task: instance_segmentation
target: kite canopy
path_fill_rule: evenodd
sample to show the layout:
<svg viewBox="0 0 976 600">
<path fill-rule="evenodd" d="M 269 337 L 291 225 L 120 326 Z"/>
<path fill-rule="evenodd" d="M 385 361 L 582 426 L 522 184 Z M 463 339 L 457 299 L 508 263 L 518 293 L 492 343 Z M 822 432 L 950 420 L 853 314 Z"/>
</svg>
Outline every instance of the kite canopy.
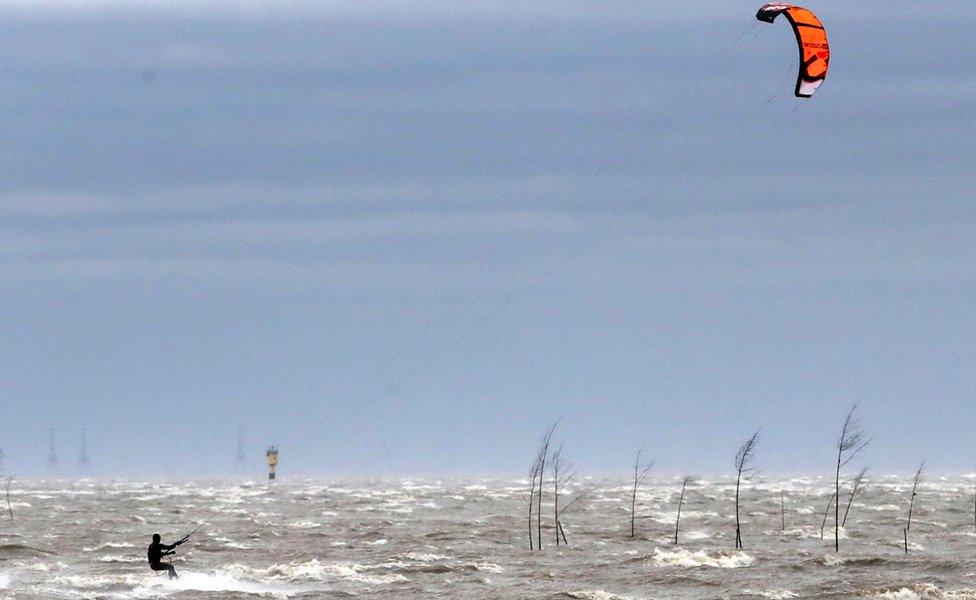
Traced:
<svg viewBox="0 0 976 600">
<path fill-rule="evenodd" d="M 769 3 L 762 6 L 756 15 L 758 20 L 771 23 L 781 14 L 785 14 L 793 28 L 799 49 L 800 63 L 795 92 L 796 97 L 810 98 L 826 78 L 829 65 L 829 47 L 826 31 L 821 21 L 813 12 L 805 8 L 789 4 Z"/>
</svg>

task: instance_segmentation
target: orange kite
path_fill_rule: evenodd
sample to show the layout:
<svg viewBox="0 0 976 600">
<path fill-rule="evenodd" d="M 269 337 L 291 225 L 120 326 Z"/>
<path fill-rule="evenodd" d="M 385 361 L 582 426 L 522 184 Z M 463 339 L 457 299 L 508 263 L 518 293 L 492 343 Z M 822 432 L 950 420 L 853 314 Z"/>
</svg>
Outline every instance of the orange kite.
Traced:
<svg viewBox="0 0 976 600">
<path fill-rule="evenodd" d="M 828 71 L 830 54 L 826 31 L 820 19 L 810 10 L 799 6 L 779 3 L 769 3 L 762 6 L 757 13 L 757 20 L 772 23 L 781 14 L 785 14 L 793 28 L 799 49 L 800 65 L 795 90 L 795 96 L 805 98 L 811 97 L 825 79 Z"/>
</svg>

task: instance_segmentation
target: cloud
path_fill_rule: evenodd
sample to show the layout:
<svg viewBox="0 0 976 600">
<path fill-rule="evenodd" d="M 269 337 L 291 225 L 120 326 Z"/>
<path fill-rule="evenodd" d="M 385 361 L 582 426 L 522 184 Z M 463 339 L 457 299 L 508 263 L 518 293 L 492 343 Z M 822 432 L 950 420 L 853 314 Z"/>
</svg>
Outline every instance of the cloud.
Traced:
<svg viewBox="0 0 976 600">
<path fill-rule="evenodd" d="M 933 201 L 938 217 L 905 220 L 918 212 L 910 203 L 895 212 L 898 203 L 824 204 L 816 206 L 678 212 L 668 215 L 654 210 L 630 213 L 624 220 L 607 211 L 547 210 L 499 206 L 409 208 L 374 211 L 306 211 L 310 205 L 291 204 L 280 210 L 233 213 L 226 200 L 194 212 L 193 201 L 181 205 L 190 213 L 184 218 L 161 218 L 171 206 L 157 198 L 127 206 L 113 202 L 89 202 L 105 212 L 92 211 L 94 219 L 79 221 L 76 205 L 56 217 L 52 225 L 11 232 L 0 243 L 0 277 L 10 280 L 73 278 L 167 278 L 176 276 L 213 282 L 292 280 L 297 285 L 364 291 L 420 292 L 502 283 L 504 289 L 519 290 L 527 287 L 580 286 L 590 293 L 674 286 L 730 284 L 751 285 L 772 280 L 798 284 L 865 281 L 903 281 L 921 278 L 967 281 L 973 277 L 969 266 L 976 258 L 966 206 L 949 201 Z M 612 266 L 594 271 L 585 267 L 592 261 Z M 486 280 L 483 276 L 495 267 L 501 274 Z"/>
</svg>

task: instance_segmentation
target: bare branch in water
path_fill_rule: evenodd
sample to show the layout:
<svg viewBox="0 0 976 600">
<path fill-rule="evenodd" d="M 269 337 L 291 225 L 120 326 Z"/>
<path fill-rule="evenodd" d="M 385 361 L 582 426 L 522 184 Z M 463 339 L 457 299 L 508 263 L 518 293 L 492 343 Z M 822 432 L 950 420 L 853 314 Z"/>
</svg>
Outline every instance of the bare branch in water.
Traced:
<svg viewBox="0 0 976 600">
<path fill-rule="evenodd" d="M 539 456 L 537 455 L 533 463 L 529 473 L 530 492 L 528 498 L 528 534 L 530 550 L 535 549 L 533 534 L 533 514 L 536 486 L 536 482 L 539 472 L 540 465 Z"/>
<path fill-rule="evenodd" d="M 918 469 L 914 477 L 907 524 L 906 530 L 910 530 L 911 526 L 914 503 L 917 493 L 918 484 L 922 481 L 923 477 L 924 461 Z"/>
<path fill-rule="evenodd" d="M 638 489 L 644 482 L 654 464 L 654 460 L 647 463 L 641 463 L 641 457 L 644 448 L 642 446 L 637 453 L 634 464 L 634 475 L 632 492 L 630 537 L 634 539 L 635 535 L 636 507 L 636 498 Z"/>
<path fill-rule="evenodd" d="M 741 481 L 744 477 L 747 481 L 755 471 L 751 465 L 755 455 L 756 448 L 761 430 L 760 428 L 739 448 L 735 456 L 734 463 L 737 473 L 735 499 L 736 531 L 736 549 L 742 548 L 740 514 L 740 489 Z"/>
<path fill-rule="evenodd" d="M 14 516 L 10 499 L 10 487 L 13 480 L 13 476 L 9 476 L 6 481 L 5 488 L 6 501 L 8 509 L 9 516 L 11 520 L 15 517 Z"/>
<path fill-rule="evenodd" d="M 863 490 L 866 485 L 864 482 L 865 477 L 869 469 L 865 467 L 857 474 L 852 482 L 851 492 L 850 493 L 841 526 L 846 526 L 846 522 L 855 497 L 858 492 Z"/>
<path fill-rule="evenodd" d="M 555 536 L 556 545 L 560 546 L 560 540 L 567 543 L 565 535 L 560 519 L 561 512 L 559 505 L 560 494 L 565 487 L 576 476 L 576 472 L 572 470 L 572 464 L 563 456 L 563 448 L 561 445 L 552 455 L 550 463 L 550 469 L 552 473 L 553 481 L 553 492 L 554 496 L 553 505 L 556 538 Z"/>
<path fill-rule="evenodd" d="M 834 508 L 835 521 L 834 526 L 835 540 L 835 551 L 839 553 L 839 529 L 841 525 L 839 510 L 840 500 L 840 475 L 842 468 L 851 462 L 869 444 L 870 440 L 862 429 L 856 412 L 858 405 L 854 404 L 849 411 L 843 423 L 841 433 L 837 443 L 837 459 L 835 473 Z"/>
<path fill-rule="evenodd" d="M 538 469 L 537 473 L 538 477 L 538 485 L 536 497 L 536 528 L 537 532 L 536 541 L 537 550 L 542 550 L 541 522 L 543 491 L 546 469 L 546 464 L 553 435 L 558 425 L 558 420 L 547 430 L 541 442 L 537 457 Z"/>
<path fill-rule="evenodd" d="M 694 477 L 689 475 L 685 475 L 682 480 L 682 484 L 679 498 L 676 521 L 674 540 L 674 544 L 678 545 L 680 520 L 682 506 L 687 486 L 694 482 Z"/>
<path fill-rule="evenodd" d="M 833 505 L 836 497 L 834 494 L 831 494 L 826 508 L 824 513 L 823 518 L 822 524 L 820 532 L 820 538 L 823 539 L 824 537 L 825 528 L 830 509 Z"/>
</svg>

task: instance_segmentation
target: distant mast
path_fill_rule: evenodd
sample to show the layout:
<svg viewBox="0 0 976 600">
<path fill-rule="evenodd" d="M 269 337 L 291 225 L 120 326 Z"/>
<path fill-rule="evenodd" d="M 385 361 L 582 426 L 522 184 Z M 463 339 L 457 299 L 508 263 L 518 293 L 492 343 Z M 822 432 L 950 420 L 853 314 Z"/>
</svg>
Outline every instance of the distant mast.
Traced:
<svg viewBox="0 0 976 600">
<path fill-rule="evenodd" d="M 80 431 L 80 438 L 79 447 L 78 464 L 82 469 L 86 469 L 89 465 L 89 458 L 87 450 L 87 440 L 86 431 L 83 427 Z"/>
<path fill-rule="evenodd" d="M 268 476 L 269 480 L 274 480 L 276 477 L 276 469 L 278 462 L 278 451 L 276 446 L 272 446 L 267 450 L 266 454 L 269 471 Z"/>
<path fill-rule="evenodd" d="M 52 427 L 49 432 L 49 448 L 48 467 L 52 472 L 56 471 L 59 463 L 56 448 L 56 430 Z"/>
<path fill-rule="evenodd" d="M 246 465 L 246 456 L 244 446 L 243 431 L 243 427 L 238 427 L 237 434 L 237 445 L 235 459 L 235 463 L 239 471 L 242 471 Z"/>
</svg>

